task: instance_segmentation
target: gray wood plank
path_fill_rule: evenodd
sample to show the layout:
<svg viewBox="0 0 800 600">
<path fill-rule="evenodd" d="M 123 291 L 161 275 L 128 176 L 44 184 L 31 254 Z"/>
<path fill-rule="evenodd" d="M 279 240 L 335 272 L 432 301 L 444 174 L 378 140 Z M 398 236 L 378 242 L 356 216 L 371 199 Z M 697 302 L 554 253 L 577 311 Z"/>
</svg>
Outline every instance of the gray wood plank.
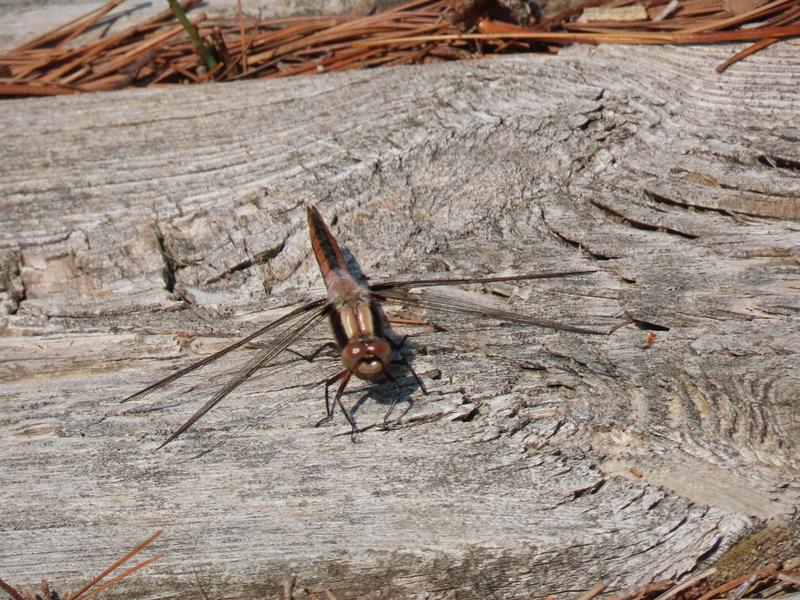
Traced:
<svg viewBox="0 0 800 600">
<path fill-rule="evenodd" d="M 262 597 L 272 593 L 271 577 L 297 572 L 303 584 L 329 587 L 341 597 L 514 598 L 573 592 L 605 579 L 611 589 L 689 573 L 763 521 L 792 518 L 799 498 L 798 323 L 800 212 L 796 117 L 800 108 L 798 42 L 780 43 L 719 75 L 712 70 L 733 47 L 568 49 L 555 57 L 531 56 L 280 80 L 4 102 L 4 149 L 0 172 L 0 302 L 4 309 L 0 342 L 1 577 L 28 584 L 44 576 L 69 589 L 160 526 L 167 530 L 157 547 L 169 553 L 110 597 Z M 168 448 L 152 452 L 253 350 L 245 350 L 131 405 L 118 399 L 235 339 L 323 290 L 303 224 L 305 204 L 316 204 L 371 279 L 597 267 L 594 276 L 454 292 L 541 316 L 600 328 L 633 318 L 609 337 L 581 336 L 389 306 L 388 315 L 428 319 L 443 327 L 408 326 L 414 366 L 431 393 L 426 396 L 404 375 L 403 426 L 393 431 L 368 431 L 353 445 L 340 415 L 330 427 L 312 426 L 324 413 L 320 382 L 339 368 L 331 356 L 310 364 L 288 353 L 258 374 Z M 347 397 L 360 424 L 380 423 L 393 394 L 389 386 L 355 387 Z M 330 336 L 322 326 L 296 349 L 309 351 Z"/>
</svg>

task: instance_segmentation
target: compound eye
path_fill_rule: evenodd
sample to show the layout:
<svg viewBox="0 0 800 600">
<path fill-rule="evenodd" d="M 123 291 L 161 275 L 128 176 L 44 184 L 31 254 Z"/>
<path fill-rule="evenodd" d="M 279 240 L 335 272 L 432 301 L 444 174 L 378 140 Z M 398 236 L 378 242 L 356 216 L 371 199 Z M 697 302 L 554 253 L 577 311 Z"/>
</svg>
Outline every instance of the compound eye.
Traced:
<svg viewBox="0 0 800 600">
<path fill-rule="evenodd" d="M 366 341 L 352 342 L 346 346 L 342 353 L 342 361 L 345 367 L 359 378 L 369 380 L 377 377 L 384 373 L 384 369 L 392 361 L 392 354 L 390 346 L 385 341 L 378 338 L 374 338 Z"/>
<path fill-rule="evenodd" d="M 362 342 L 351 342 L 344 347 L 341 358 L 344 365 L 348 370 L 357 374 L 357 369 L 360 363 L 375 358 L 368 352 L 368 345 Z"/>
<path fill-rule="evenodd" d="M 392 359 L 392 353 L 391 348 L 387 342 L 376 337 L 367 344 L 367 352 L 378 359 L 378 362 L 388 366 Z"/>
</svg>

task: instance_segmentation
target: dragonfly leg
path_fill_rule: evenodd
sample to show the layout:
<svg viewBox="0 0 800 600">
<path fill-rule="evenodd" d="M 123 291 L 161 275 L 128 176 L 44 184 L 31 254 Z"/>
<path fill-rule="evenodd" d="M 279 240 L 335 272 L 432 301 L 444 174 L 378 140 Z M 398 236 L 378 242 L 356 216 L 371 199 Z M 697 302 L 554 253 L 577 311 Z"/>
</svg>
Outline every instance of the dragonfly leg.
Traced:
<svg viewBox="0 0 800 600">
<path fill-rule="evenodd" d="M 425 395 L 429 394 L 422 381 L 406 358 L 402 352 L 402 348 L 405 344 L 408 338 L 407 334 L 401 341 L 396 343 L 391 340 L 389 340 L 391 346 L 397 353 L 398 358 L 410 372 L 412 374 L 420 388 Z"/>
<path fill-rule="evenodd" d="M 325 394 L 326 416 L 315 424 L 316 428 L 320 426 L 324 423 L 331 421 L 334 415 L 335 402 L 330 400 L 329 389 L 332 384 L 346 376 L 345 383 L 346 383 L 351 373 L 345 369 L 329 379 L 325 381 Z M 340 390 L 337 394 L 337 399 L 343 390 L 340 385 Z"/>
<path fill-rule="evenodd" d="M 337 344 L 333 341 L 329 341 L 319 347 L 315 350 L 309 355 L 305 355 L 301 353 L 290 348 L 287 348 L 286 351 L 287 351 L 301 358 L 302 358 L 308 362 L 312 362 L 320 353 L 327 349 L 336 348 Z"/>
<path fill-rule="evenodd" d="M 335 397 L 335 401 L 339 406 L 341 410 L 351 427 L 351 442 L 356 443 L 356 434 L 358 433 L 355 422 L 352 417 L 348 409 L 344 405 L 342 401 L 342 396 L 352 374 L 352 372 L 348 370 L 344 370 L 339 376 L 342 380 L 340 384 Z"/>
</svg>

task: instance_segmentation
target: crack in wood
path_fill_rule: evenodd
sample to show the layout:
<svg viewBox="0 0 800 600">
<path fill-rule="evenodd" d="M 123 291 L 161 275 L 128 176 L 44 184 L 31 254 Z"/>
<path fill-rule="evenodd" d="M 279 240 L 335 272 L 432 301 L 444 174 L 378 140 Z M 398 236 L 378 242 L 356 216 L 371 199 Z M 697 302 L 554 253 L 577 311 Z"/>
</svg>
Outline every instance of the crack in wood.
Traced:
<svg viewBox="0 0 800 600">
<path fill-rule="evenodd" d="M 781 157 L 773 155 L 762 154 L 757 156 L 756 160 L 763 165 L 778 169 L 785 169 L 797 172 L 800 172 L 800 161 L 798 160 L 786 157 Z"/>
<path fill-rule="evenodd" d="M 642 192 L 652 201 L 688 210 L 699 212 L 714 212 L 731 218 L 738 219 L 738 215 L 734 211 L 714 207 L 704 206 L 689 202 L 684 202 L 670 198 L 664 195 L 651 190 L 645 187 Z"/>
<path fill-rule="evenodd" d="M 606 479 L 601 477 L 598 481 L 591 485 L 583 488 L 577 489 L 572 492 L 572 501 L 576 500 L 587 494 L 590 495 L 596 494 L 606 483 Z"/>
<path fill-rule="evenodd" d="M 613 216 L 615 221 L 620 222 L 625 225 L 628 225 L 634 228 L 649 231 L 654 231 L 661 232 L 692 240 L 698 238 L 699 236 L 662 225 L 653 225 L 632 217 L 614 209 L 602 203 L 595 199 L 591 199 L 590 203 L 605 212 Z"/>
<path fill-rule="evenodd" d="M 167 246 L 164 236 L 157 221 L 154 224 L 154 231 L 158 246 L 159 254 L 164 264 L 162 271 L 162 276 L 165 285 L 165 289 L 170 293 L 175 292 L 177 266 L 175 260 Z"/>
<path fill-rule="evenodd" d="M 22 255 L 18 252 L 9 252 L 0 257 L 0 299 L 4 296 L 8 299 L 4 302 L 6 314 L 13 315 L 17 314 L 21 305 L 27 298 L 27 286 L 24 278 L 21 274 Z"/>
<path fill-rule="evenodd" d="M 203 283 L 205 285 L 219 281 L 236 272 L 248 269 L 253 266 L 264 264 L 278 256 L 283 250 L 285 246 L 285 241 L 281 241 L 277 246 L 257 253 L 253 256 L 242 261 L 204 280 Z M 335 223 L 335 218 L 332 222 Z"/>
<path fill-rule="evenodd" d="M 591 250 L 580 242 L 569 237 L 567 235 L 556 230 L 548 224 L 547 225 L 552 234 L 568 245 L 581 251 L 589 255 L 593 259 L 597 261 L 605 261 L 619 259 L 619 256 L 609 255 L 602 254 Z"/>
<path fill-rule="evenodd" d="M 637 328 L 642 330 L 653 331 L 670 331 L 670 327 L 647 321 L 631 316 L 626 314 Z"/>
</svg>

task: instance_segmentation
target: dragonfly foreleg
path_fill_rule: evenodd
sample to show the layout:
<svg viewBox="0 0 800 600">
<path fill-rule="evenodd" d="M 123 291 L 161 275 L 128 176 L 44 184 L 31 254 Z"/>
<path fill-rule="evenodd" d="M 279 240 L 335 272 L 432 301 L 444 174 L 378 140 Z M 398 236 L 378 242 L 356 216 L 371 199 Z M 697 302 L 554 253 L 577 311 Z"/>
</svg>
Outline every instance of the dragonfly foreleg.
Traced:
<svg viewBox="0 0 800 600">
<path fill-rule="evenodd" d="M 305 355 L 295 350 L 288 348 L 285 350 L 305 360 L 310 363 L 313 362 L 316 357 L 326 349 L 337 349 L 337 345 L 334 341 L 330 341 L 325 343 L 320 346 L 309 355 Z"/>
<path fill-rule="evenodd" d="M 348 409 L 344 405 L 341 398 L 352 374 L 352 372 L 348 370 L 344 370 L 340 375 L 342 379 L 335 397 L 335 401 L 339 406 L 341 410 L 351 427 L 351 442 L 355 443 L 357 431 L 355 423 Z M 331 407 L 331 418 L 333 411 L 333 407 Z"/>
<path fill-rule="evenodd" d="M 332 420 L 334 415 L 335 401 L 330 401 L 329 389 L 331 385 L 340 379 L 346 376 L 345 382 L 349 379 L 350 373 L 349 371 L 345 369 L 329 379 L 325 381 L 325 394 L 326 416 L 315 424 L 316 428 L 327 422 Z"/>
</svg>

